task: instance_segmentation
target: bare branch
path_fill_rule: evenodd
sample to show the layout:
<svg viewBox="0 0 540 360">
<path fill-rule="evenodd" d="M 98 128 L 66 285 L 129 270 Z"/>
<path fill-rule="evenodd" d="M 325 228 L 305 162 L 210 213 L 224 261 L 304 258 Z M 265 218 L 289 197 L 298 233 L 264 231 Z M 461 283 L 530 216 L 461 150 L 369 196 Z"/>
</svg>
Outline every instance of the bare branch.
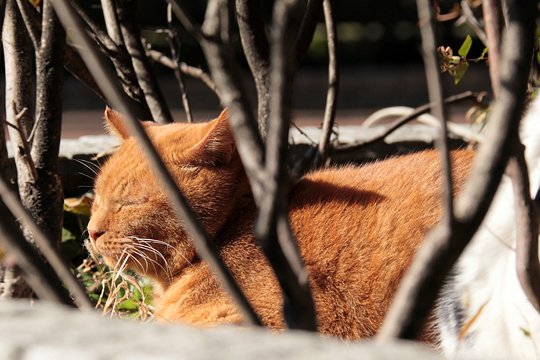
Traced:
<svg viewBox="0 0 540 360">
<path fill-rule="evenodd" d="M 31 156 L 37 170 L 36 181 L 21 194 L 25 207 L 31 212 L 34 219 L 55 245 L 60 245 L 63 219 L 63 191 L 58 166 L 58 156 L 61 133 L 62 113 L 62 93 L 64 73 L 65 44 L 65 33 L 54 12 L 49 0 L 43 0 L 42 34 L 39 47 L 36 51 L 36 120 L 31 135 L 33 139 Z"/>
<path fill-rule="evenodd" d="M 182 25 L 192 36 L 199 41 L 205 37 L 201 30 L 199 26 L 195 24 L 184 8 L 183 5 L 176 0 L 166 0 L 169 5 L 171 6 L 172 10 Z"/>
<path fill-rule="evenodd" d="M 245 55 L 256 85 L 258 100 L 258 117 L 259 131 L 264 139 L 266 136 L 268 119 L 270 111 L 269 106 L 269 45 L 264 26 L 264 21 L 262 17 L 262 13 L 260 0 L 236 0 L 236 17 L 239 29 L 242 45 Z"/>
<path fill-rule="evenodd" d="M 538 210 L 535 203 L 531 198 L 528 170 L 524 155 L 524 149 L 523 145 L 517 144 L 513 155 L 508 164 L 508 173 L 512 180 L 514 192 L 516 211 L 516 259 L 517 275 L 523 290 L 530 302 L 539 313 L 540 311 L 540 266 L 538 254 Z"/>
<path fill-rule="evenodd" d="M 274 6 L 271 51 L 271 80 L 270 117 L 268 139 L 266 150 L 266 174 L 264 186 L 265 191 L 259 205 L 259 213 L 255 229 L 256 236 L 271 264 L 284 293 L 285 320 L 289 328 L 317 331 L 317 327 L 315 310 L 306 272 L 293 235 L 289 225 L 287 200 L 289 192 L 289 182 L 286 162 L 288 147 L 288 137 L 292 97 L 292 80 L 294 72 L 293 42 L 288 39 L 296 18 L 303 8 L 301 1 L 278 0 Z"/>
<path fill-rule="evenodd" d="M 5 64 L 6 98 L 6 122 L 11 125 L 8 128 L 17 169 L 19 189 L 24 193 L 24 189 L 28 183 L 34 183 L 36 178 L 35 167 L 31 165 L 29 146 L 26 141 L 34 123 L 29 110 L 33 102 L 32 95 L 32 75 L 34 71 L 32 65 L 34 50 L 25 34 L 23 22 L 14 0 L 9 0 L 6 4 L 5 14 L 2 33 Z"/>
<path fill-rule="evenodd" d="M 8 179 L 8 163 L 7 144 L 6 139 L 5 128 L 4 123 L 8 123 L 5 119 L 4 111 L 0 111 L 0 179 Z M 5 2 L 1 2 L 0 7 L 1 13 L 3 13 L 5 8 Z M 3 278 L 3 268 L 0 263 L 0 278 Z M 0 291 L 0 296 L 2 295 L 2 291 Z"/>
<path fill-rule="evenodd" d="M 209 75 L 201 69 L 187 64 L 183 62 L 176 63 L 176 62 L 162 53 L 153 49 L 149 49 L 147 52 L 153 61 L 157 62 L 164 66 L 174 70 L 177 67 L 179 67 L 180 71 L 184 74 L 201 81 L 212 91 L 218 96 L 217 88 L 214 82 Z"/>
<path fill-rule="evenodd" d="M 86 24 L 85 29 L 92 38 L 108 53 L 120 53 L 121 51 L 119 47 L 99 25 L 87 14 L 77 1 L 74 1 L 72 4 L 78 15 L 84 22 Z"/>
<path fill-rule="evenodd" d="M 230 46 L 226 46 L 216 39 L 220 39 L 221 30 L 220 17 L 220 9 L 226 9 L 227 5 L 226 0 L 212 0 L 208 4 L 204 23 L 202 29 L 205 35 L 200 41 L 214 80 L 218 88 L 221 103 L 230 113 L 230 122 L 234 135 L 236 144 L 247 174 L 256 202 L 260 200 L 263 191 L 264 169 L 261 165 L 264 161 L 264 150 L 263 141 L 258 130 L 257 123 L 251 111 L 251 107 L 248 101 L 247 93 L 243 84 L 238 63 L 234 58 L 234 54 Z"/>
<path fill-rule="evenodd" d="M 18 263 L 25 271 L 33 273 L 33 267 L 27 264 L 29 261 L 45 269 L 43 275 L 47 284 L 40 284 L 39 287 L 44 286 L 59 287 L 56 282 L 60 281 L 64 283 L 70 291 L 74 298 L 79 308 L 89 310 L 94 308 L 89 300 L 83 287 L 73 275 L 53 244 L 53 243 L 36 223 L 30 214 L 22 205 L 15 194 L 9 188 L 3 179 L 0 178 L 0 196 L 2 200 L 0 203 L 0 207 L 8 206 L 7 208 L 33 235 L 33 239 L 40 250 L 47 260 L 49 264 L 43 264 L 41 258 L 25 239 L 19 237 L 20 230 L 12 233 L 15 239 L 9 239 L 10 243 L 9 245 L 10 249 L 14 249 L 15 254 L 18 258 Z M 7 220 L 13 217 L 0 216 L 1 220 L 4 221 L 1 226 L 13 228 L 18 226 Z M 29 284 L 37 291 L 34 284 Z M 56 274 L 56 276 L 51 276 L 51 274 Z M 46 269 L 50 266 L 50 270 Z"/>
<path fill-rule="evenodd" d="M 508 26 L 502 50 L 500 81 L 501 87 L 498 100 L 494 105 L 485 130 L 485 141 L 480 148 L 469 179 L 455 202 L 455 227 L 460 230 L 451 234 L 447 232 L 447 226 L 438 226 L 428 234 L 411 267 L 407 272 L 381 329 L 379 339 L 386 340 L 396 337 L 411 339 L 415 339 L 432 307 L 444 279 L 482 222 L 497 189 L 517 137 L 519 120 L 523 111 L 534 38 L 534 27 L 537 11 L 535 0 L 524 1 L 508 0 Z"/>
<path fill-rule="evenodd" d="M 325 111 L 322 128 L 322 131 L 318 147 L 318 152 L 315 161 L 315 166 L 324 163 L 328 155 L 328 148 L 330 143 L 330 139 L 334 125 L 337 108 L 337 99 L 339 87 L 339 75 L 337 43 L 338 45 L 336 22 L 335 24 L 332 6 L 332 0 L 323 0 L 323 7 L 328 43 L 329 62 L 328 69 L 328 87 Z"/>
<path fill-rule="evenodd" d="M 167 21 L 169 29 L 168 28 L 167 38 L 172 56 L 174 60 L 176 65 L 173 70 L 178 83 L 181 95 L 181 98 L 185 113 L 186 113 L 188 123 L 193 123 L 193 117 L 188 96 L 187 97 L 186 86 L 183 77 L 182 73 L 179 68 L 180 58 L 180 44 L 178 39 L 178 35 L 173 26 L 172 21 L 172 8 L 170 4 L 168 4 L 167 9 Z"/>
<path fill-rule="evenodd" d="M 140 119 L 151 119 L 151 114 L 142 90 L 140 87 L 133 67 L 131 58 L 124 47 L 116 45 L 114 41 L 89 17 L 76 1 L 72 1 L 72 5 L 79 17 L 83 20 L 85 25 L 85 30 L 100 47 L 109 57 L 115 68 L 117 76 L 120 80 L 125 93 L 132 99 L 131 104 Z"/>
<path fill-rule="evenodd" d="M 31 147 L 29 141 L 30 136 L 26 137 L 28 136 L 22 131 L 22 126 L 21 119 L 27 115 L 28 109 L 26 107 L 21 110 L 21 112 L 15 116 L 15 124 L 10 123 L 6 121 L 6 125 L 10 128 L 16 131 L 19 136 L 18 140 L 22 146 L 19 154 L 21 162 L 25 165 L 32 184 L 36 183 L 38 176 L 36 168 L 33 160 L 31 156 Z"/>
<path fill-rule="evenodd" d="M 501 8 L 501 2 L 497 0 L 483 0 L 482 2 L 484 23 L 487 37 L 487 42 L 489 62 L 489 70 L 491 83 L 493 92 L 496 99 L 499 92 L 500 82 L 499 84 L 500 52 L 501 22 L 502 11 Z"/>
<path fill-rule="evenodd" d="M 17 0 L 17 4 L 22 18 L 26 28 L 29 36 L 36 50 L 40 47 L 40 30 L 37 23 L 33 22 L 31 16 L 33 5 L 27 0 Z"/>
<path fill-rule="evenodd" d="M 7 179 L 8 159 L 7 152 L 5 128 L 4 125 L 5 121 L 3 112 L 0 112 L 0 177 Z"/>
<path fill-rule="evenodd" d="M 69 28 L 73 30 L 72 36 L 81 44 L 81 55 L 98 83 L 113 105 L 127 117 L 129 129 L 136 139 L 146 155 L 150 166 L 162 184 L 163 188 L 169 199 L 178 219 L 184 224 L 186 232 L 190 235 L 199 256 L 210 265 L 221 284 L 226 289 L 238 306 L 248 324 L 260 325 L 260 320 L 256 314 L 220 257 L 215 244 L 208 236 L 205 230 L 196 219 L 195 215 L 184 196 L 178 189 L 174 180 L 157 153 L 141 124 L 137 120 L 133 111 L 129 106 L 124 94 L 117 84 L 113 81 L 114 77 L 113 72 L 94 46 L 94 44 L 83 29 L 82 25 L 67 0 L 53 0 L 53 4 L 57 13 L 65 28 Z"/>
<path fill-rule="evenodd" d="M 76 51 L 71 46 L 67 46 L 66 51 L 65 66 L 68 71 L 87 86 L 97 95 L 102 99 L 105 100 L 100 90 Z M 33 41 L 35 49 L 39 48 L 39 40 L 41 37 L 41 14 L 33 7 L 29 1 L 25 0 L 17 0 L 27 30 L 31 39 L 35 39 Z"/>
<path fill-rule="evenodd" d="M 120 26 L 127 51 L 131 57 L 133 68 L 140 87 L 143 92 L 154 121 L 162 124 L 174 122 L 172 116 L 167 106 L 163 95 L 155 77 L 152 73 L 151 67 L 141 40 L 140 30 L 137 25 L 134 18 L 135 4 L 134 0 L 119 0 L 117 3 L 117 14 L 120 22 Z"/>
<path fill-rule="evenodd" d="M 323 0 L 308 0 L 307 6 L 305 8 L 304 14 L 298 33 L 296 41 L 296 53 L 295 57 L 296 67 L 298 67 L 307 52 L 312 41 L 315 30 L 322 11 L 322 6 Z"/>
<path fill-rule="evenodd" d="M 79 80 L 95 93 L 98 97 L 104 101 L 106 101 L 106 99 L 82 60 L 76 50 L 74 50 L 70 45 L 66 49 L 65 67 L 73 76 Z"/>
<path fill-rule="evenodd" d="M 467 22 L 471 27 L 474 31 L 477 36 L 482 42 L 486 47 L 488 44 L 487 37 L 484 31 L 481 27 L 469 4 L 468 0 L 462 0 L 461 3 L 462 13 Z"/>
<path fill-rule="evenodd" d="M 33 121 L 28 110 L 32 103 L 32 75 L 34 71 L 32 65 L 34 50 L 24 30 L 24 25 L 16 4 L 15 0 L 6 0 L 4 15 L 2 27 L 2 43 L 4 54 L 5 82 L 5 122 L 11 126 L 7 129 L 9 134 L 17 172 L 17 186 L 22 189 L 26 183 L 32 183 L 35 178 L 35 171 L 31 170 L 29 164 L 30 154 L 26 140 L 32 126 Z M 15 293 L 24 293 L 31 292 L 30 288 L 20 277 L 16 276 L 16 269 L 8 267 L 3 275 L 3 280 L 11 279 L 5 284 L 2 294 L 7 296 Z M 19 116 L 22 112 L 23 116 Z"/>
<path fill-rule="evenodd" d="M 61 303 L 69 306 L 73 306 L 73 302 L 68 293 L 47 263 L 45 263 L 35 250 L 26 240 L 20 227 L 1 199 L 0 200 L 0 245 L 5 249 L 7 253 L 14 257 L 16 263 L 21 270 L 26 281 L 40 298 L 47 300 Z"/>
<path fill-rule="evenodd" d="M 382 140 L 401 127 L 420 116 L 420 115 L 428 113 L 435 104 L 427 104 L 419 107 L 409 114 L 398 119 L 381 134 L 377 135 L 371 139 L 366 140 L 360 143 L 342 146 L 335 149 L 332 152 L 336 154 L 342 154 L 351 151 L 355 151 L 363 147 L 373 144 Z M 486 93 L 478 93 L 467 91 L 460 94 L 454 95 L 449 97 L 444 100 L 445 104 L 449 104 L 461 102 L 467 100 L 472 100 L 480 104 L 482 99 Z"/>
<path fill-rule="evenodd" d="M 440 226 L 446 225 L 451 234 L 454 230 L 453 224 L 454 218 L 452 188 L 452 176 L 446 119 L 443 90 L 441 85 L 439 56 L 437 50 L 437 44 L 435 22 L 435 18 L 430 0 L 417 0 L 417 5 L 422 42 L 423 56 L 425 67 L 428 91 L 430 102 L 434 104 L 433 113 L 440 122 L 440 132 L 437 144 L 440 152 L 442 168 L 444 177 L 442 193 L 443 201 L 443 217 Z"/>
<path fill-rule="evenodd" d="M 101 5 L 105 22 L 107 33 L 111 40 L 118 46 L 124 45 L 124 41 L 118 21 L 117 16 L 117 8 L 115 0 L 101 0 Z"/>
</svg>

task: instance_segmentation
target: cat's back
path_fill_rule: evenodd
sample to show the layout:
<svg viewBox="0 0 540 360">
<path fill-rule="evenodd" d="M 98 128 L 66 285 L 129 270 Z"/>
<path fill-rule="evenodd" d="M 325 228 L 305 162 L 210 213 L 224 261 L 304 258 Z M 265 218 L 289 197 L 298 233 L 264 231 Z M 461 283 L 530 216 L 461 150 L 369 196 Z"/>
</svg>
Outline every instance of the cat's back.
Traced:
<svg viewBox="0 0 540 360">
<path fill-rule="evenodd" d="M 435 151 L 425 151 L 359 166 L 348 166 L 326 169 L 308 174 L 297 185 L 290 200 L 290 216 L 292 228 L 296 235 L 301 252 L 309 272 L 316 303 L 324 324 L 333 328 L 340 327 L 349 335 L 366 336 L 373 335 L 380 323 L 402 276 L 427 231 L 438 222 L 441 216 L 441 193 L 442 175 L 440 164 L 440 155 Z M 474 151 L 460 150 L 452 153 L 454 177 L 454 190 L 459 192 L 470 169 L 474 155 Z M 336 296 L 348 298 L 348 302 L 337 304 L 334 300 Z M 354 322 L 360 319 L 370 319 L 371 323 Z"/>
<path fill-rule="evenodd" d="M 295 187 L 290 202 L 290 211 L 293 218 L 308 220 L 310 215 L 329 219 L 338 216 L 347 215 L 343 220 L 349 219 L 354 223 L 376 214 L 370 212 L 383 208 L 386 215 L 391 215 L 393 209 L 403 209 L 394 215 L 417 214 L 427 207 L 440 209 L 442 176 L 439 153 L 435 151 L 424 151 L 416 153 L 387 159 L 358 166 L 352 165 L 323 169 L 306 175 Z M 451 153 L 454 185 L 454 192 L 459 191 L 470 170 L 474 154 L 472 150 L 456 150 Z M 421 200 L 427 200 L 427 203 L 417 203 Z M 363 213 L 357 213 L 357 211 L 362 209 Z"/>
</svg>

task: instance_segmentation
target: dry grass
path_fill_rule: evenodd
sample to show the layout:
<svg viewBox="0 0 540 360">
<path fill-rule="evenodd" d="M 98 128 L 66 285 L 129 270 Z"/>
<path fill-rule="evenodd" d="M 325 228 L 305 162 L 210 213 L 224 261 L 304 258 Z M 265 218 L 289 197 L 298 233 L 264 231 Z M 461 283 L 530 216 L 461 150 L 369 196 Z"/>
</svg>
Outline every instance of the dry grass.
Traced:
<svg viewBox="0 0 540 360">
<path fill-rule="evenodd" d="M 115 268 L 111 269 L 98 257 L 97 258 L 89 248 L 90 257 L 84 260 L 77 268 L 77 275 L 83 282 L 87 290 L 88 295 L 95 304 L 96 309 L 100 309 L 103 314 L 111 317 L 128 318 L 133 318 L 145 321 L 153 319 L 152 295 L 152 287 L 146 280 L 138 278 L 134 275 L 125 270 L 126 264 L 125 262 L 117 264 Z"/>
</svg>

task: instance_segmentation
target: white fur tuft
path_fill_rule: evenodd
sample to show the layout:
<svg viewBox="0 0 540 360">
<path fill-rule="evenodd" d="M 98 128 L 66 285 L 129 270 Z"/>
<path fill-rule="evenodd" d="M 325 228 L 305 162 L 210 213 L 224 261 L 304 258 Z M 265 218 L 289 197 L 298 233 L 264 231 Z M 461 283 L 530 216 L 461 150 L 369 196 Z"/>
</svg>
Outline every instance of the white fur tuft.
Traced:
<svg viewBox="0 0 540 360">
<path fill-rule="evenodd" d="M 515 245 L 515 222 L 513 189 L 508 177 L 504 176 L 494 201 L 481 227 L 455 267 L 453 275 L 443 291 L 437 310 L 438 323 L 441 334 L 441 346 L 445 354 L 450 358 L 515 359 L 540 359 L 540 316 L 527 299 L 520 286 L 516 271 Z M 530 106 L 522 122 L 521 138 L 526 148 L 525 155 L 529 168 L 532 197 L 540 186 L 540 97 L 537 97 Z M 451 319 L 461 319 L 459 324 Z"/>
</svg>

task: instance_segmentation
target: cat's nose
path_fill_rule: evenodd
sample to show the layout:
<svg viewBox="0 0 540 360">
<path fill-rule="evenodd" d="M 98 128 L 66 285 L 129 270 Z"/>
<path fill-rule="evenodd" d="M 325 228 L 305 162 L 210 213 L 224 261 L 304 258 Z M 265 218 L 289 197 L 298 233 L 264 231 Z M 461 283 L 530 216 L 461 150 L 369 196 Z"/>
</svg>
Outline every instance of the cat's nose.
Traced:
<svg viewBox="0 0 540 360">
<path fill-rule="evenodd" d="M 94 242 L 105 233 L 104 231 L 94 230 L 89 229 L 88 232 L 90 237 Z"/>
</svg>

